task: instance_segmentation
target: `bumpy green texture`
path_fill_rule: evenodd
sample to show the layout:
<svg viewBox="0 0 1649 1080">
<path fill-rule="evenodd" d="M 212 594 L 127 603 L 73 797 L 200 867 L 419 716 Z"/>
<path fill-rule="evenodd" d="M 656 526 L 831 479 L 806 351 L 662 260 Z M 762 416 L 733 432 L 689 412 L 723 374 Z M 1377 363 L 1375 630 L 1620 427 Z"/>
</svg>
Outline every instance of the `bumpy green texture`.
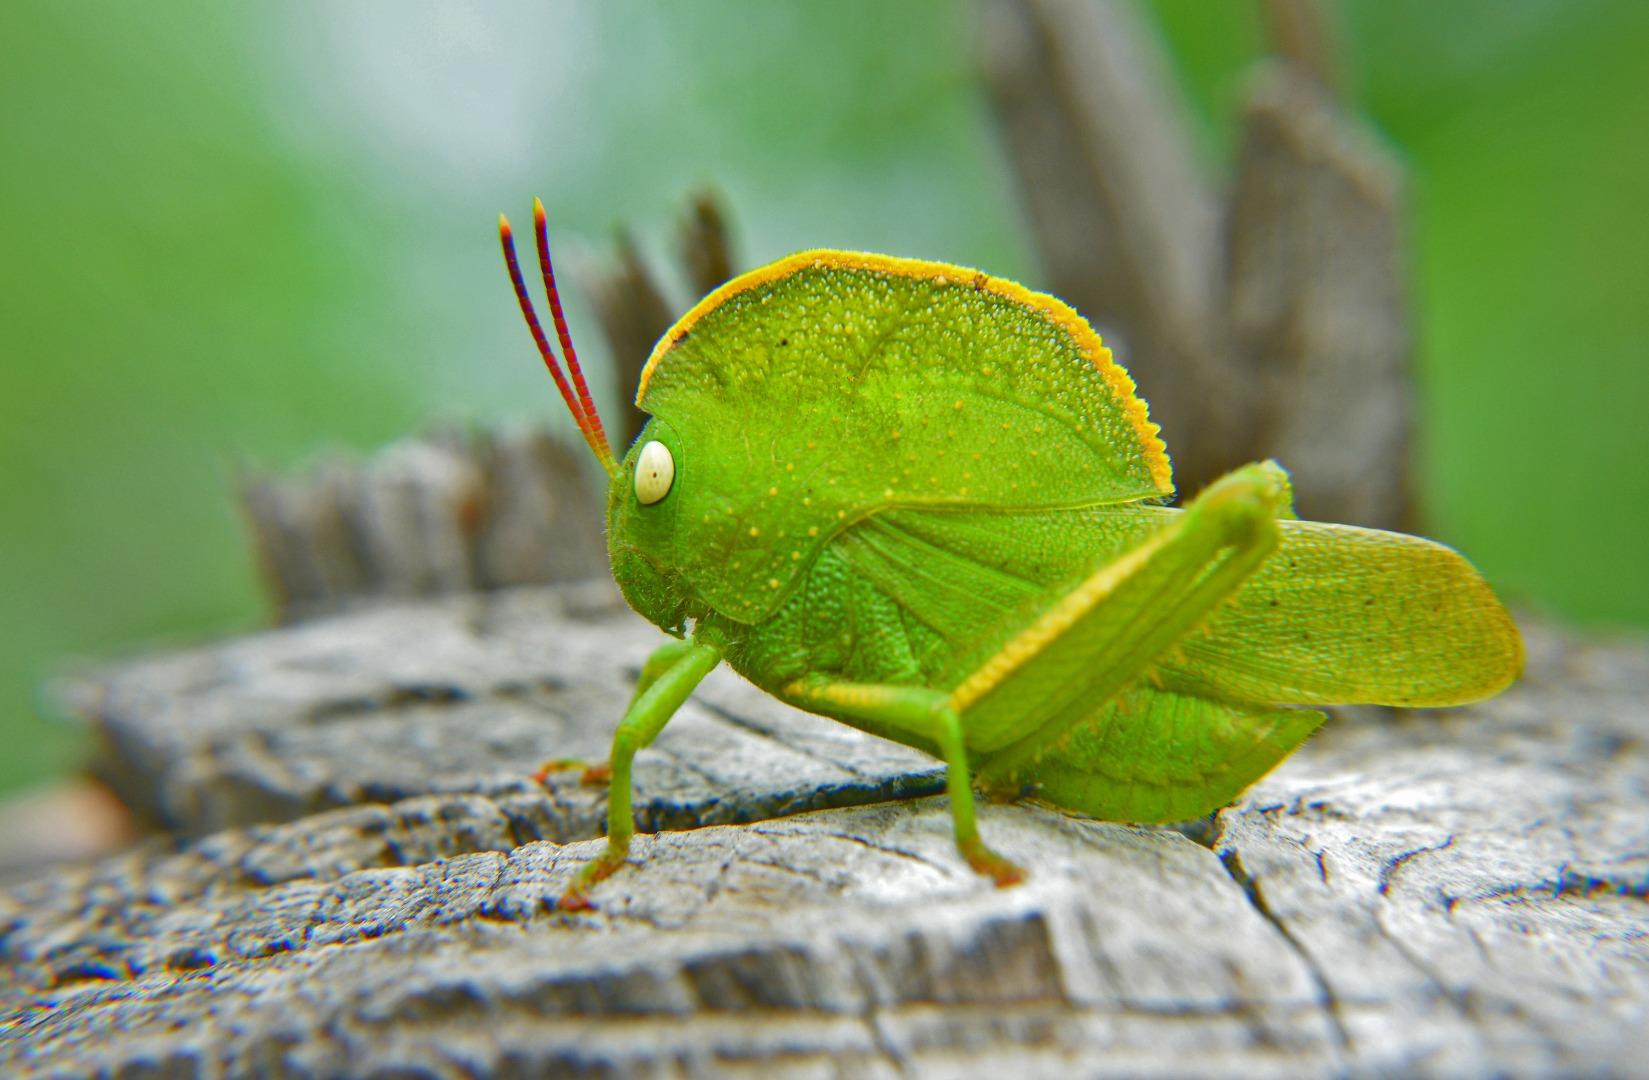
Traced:
<svg viewBox="0 0 1649 1080">
<path fill-rule="evenodd" d="M 719 660 L 789 702 L 945 759 L 959 849 L 973 867 L 1007 885 L 1023 873 L 983 844 L 974 817 L 970 779 L 1106 818 L 1153 821 L 1191 818 L 1223 805 L 1299 746 L 1325 718 L 1306 706 L 1337 702 L 1446 706 L 1494 694 L 1517 676 L 1523 652 L 1515 625 L 1480 577 L 1457 552 L 1412 536 L 1294 520 L 1287 474 L 1272 462 L 1247 466 L 1217 481 L 1181 510 L 1160 505 L 1171 490 L 1167 459 L 1132 385 L 1089 327 L 1060 302 L 958 267 L 835 252 L 808 252 L 745 276 L 711 295 L 664 337 L 644 374 L 638 403 L 654 416 L 617 469 L 609 497 L 609 536 L 615 576 L 631 605 L 689 645 L 674 642 L 657 653 L 614 742 L 614 782 L 627 783 L 629 760 L 669 719 L 656 679 L 678 700 Z M 589 886 L 621 864 L 631 831 L 627 792 L 613 792 L 608 852 L 589 866 L 563 904 L 581 905 Z M 634 493 L 639 448 L 656 440 L 674 461 L 674 486 L 645 506 Z"/>
<path fill-rule="evenodd" d="M 819 253 L 817 263 L 804 255 L 789 273 L 740 288 L 673 331 L 656 355 L 637 403 L 675 432 L 678 510 L 672 561 L 708 606 L 725 616 L 752 624 L 773 613 L 834 534 L 893 507 L 1060 507 L 1125 502 L 1167 494 L 1165 467 L 1154 477 L 1151 457 L 1162 453 L 1127 380 L 1085 325 L 1065 308 L 1062 321 L 1003 292 L 1012 286 L 960 268 L 918 276 L 878 268 L 911 264 L 868 258 L 869 270 L 843 267 L 833 253 Z"/>
</svg>

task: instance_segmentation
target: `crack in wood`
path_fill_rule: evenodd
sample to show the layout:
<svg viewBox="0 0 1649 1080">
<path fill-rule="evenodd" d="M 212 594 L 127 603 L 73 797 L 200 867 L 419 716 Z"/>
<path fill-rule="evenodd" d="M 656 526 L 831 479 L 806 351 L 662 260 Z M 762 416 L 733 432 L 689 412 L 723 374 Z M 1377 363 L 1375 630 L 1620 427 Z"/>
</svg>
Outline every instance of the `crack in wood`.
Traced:
<svg viewBox="0 0 1649 1080">
<path fill-rule="evenodd" d="M 1340 1060 L 1355 1050 L 1341 1010 L 1341 1004 L 1327 976 L 1316 959 L 1299 939 L 1283 918 L 1274 911 L 1265 899 L 1258 882 L 1250 876 L 1243 866 L 1240 854 L 1235 848 L 1227 848 L 1214 856 L 1253 909 L 1270 925 L 1305 966 L 1316 988 L 1318 1002 L 1331 1028 L 1337 1056 Z"/>
</svg>

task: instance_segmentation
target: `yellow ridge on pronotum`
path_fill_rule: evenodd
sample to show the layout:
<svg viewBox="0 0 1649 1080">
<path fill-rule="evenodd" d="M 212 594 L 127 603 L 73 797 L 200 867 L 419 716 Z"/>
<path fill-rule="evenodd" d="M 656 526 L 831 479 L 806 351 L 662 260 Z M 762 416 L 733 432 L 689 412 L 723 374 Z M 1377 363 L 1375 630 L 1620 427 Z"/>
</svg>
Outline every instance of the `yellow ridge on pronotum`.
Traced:
<svg viewBox="0 0 1649 1080">
<path fill-rule="evenodd" d="M 635 404 L 641 408 L 653 371 L 670 349 L 712 310 L 739 294 L 810 267 L 876 272 L 922 280 L 945 278 L 960 286 L 975 287 L 1040 313 L 1069 334 L 1079 351 L 1095 365 L 1140 439 L 1153 483 L 1164 496 L 1172 492 L 1171 467 L 1164 444 L 1130 375 L 1116 362 L 1093 327 L 1070 306 L 1058 298 L 970 268 L 936 262 L 866 253 L 820 249 L 797 253 L 731 279 L 703 298 L 669 329 L 654 348 L 641 373 Z"/>
</svg>

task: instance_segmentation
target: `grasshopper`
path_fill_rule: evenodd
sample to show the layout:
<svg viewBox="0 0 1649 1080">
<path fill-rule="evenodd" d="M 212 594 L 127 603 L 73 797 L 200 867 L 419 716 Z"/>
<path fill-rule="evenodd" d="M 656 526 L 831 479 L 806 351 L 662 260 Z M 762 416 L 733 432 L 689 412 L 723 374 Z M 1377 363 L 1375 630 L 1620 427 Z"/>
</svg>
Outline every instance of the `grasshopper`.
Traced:
<svg viewBox="0 0 1649 1080">
<path fill-rule="evenodd" d="M 705 297 L 660 339 L 642 371 L 636 403 L 650 418 L 622 459 L 615 459 L 579 367 L 556 289 L 542 204 L 535 201 L 536 247 L 565 370 L 548 342 L 524 283 L 507 218 L 500 217 L 501 244 L 523 316 L 569 410 L 608 478 L 607 531 L 613 574 L 627 603 L 671 637 L 649 657 L 611 745 L 607 848 L 581 869 L 559 906 L 587 908 L 591 886 L 623 865 L 633 833 L 631 764 L 709 672 L 723 662 L 775 698 L 942 759 L 958 851 L 972 868 L 1003 886 L 1023 880 L 1025 871 L 986 845 L 976 824 L 975 781 L 1099 818 L 1147 822 L 1189 819 L 1225 805 L 1300 745 L 1326 718 L 1314 706 L 1343 703 L 1446 707 L 1491 696 L 1522 670 L 1523 644 L 1512 619 L 1474 568 L 1454 550 L 1410 535 L 1295 519 L 1287 473 L 1272 461 L 1233 470 L 1177 510 L 1166 449 L 1131 379 L 1088 324 L 1061 300 L 975 270 L 925 261 L 829 250 L 802 252 L 736 278 Z"/>
</svg>

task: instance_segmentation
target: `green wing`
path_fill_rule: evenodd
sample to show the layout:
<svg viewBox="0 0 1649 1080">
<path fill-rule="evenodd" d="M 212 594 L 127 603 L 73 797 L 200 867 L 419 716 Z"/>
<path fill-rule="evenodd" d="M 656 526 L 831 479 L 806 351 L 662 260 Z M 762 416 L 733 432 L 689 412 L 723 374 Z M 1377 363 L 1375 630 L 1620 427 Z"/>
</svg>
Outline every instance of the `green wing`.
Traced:
<svg viewBox="0 0 1649 1080">
<path fill-rule="evenodd" d="M 1484 698 L 1507 686 L 1521 670 L 1524 650 L 1514 622 L 1476 570 L 1453 549 L 1421 538 L 1348 526 L 1283 519 L 1281 546 L 1236 596 L 1157 667 L 1167 689 L 1209 697 L 1268 705 L 1359 703 L 1436 707 Z M 967 654 L 1004 619 L 1019 618 L 1037 594 L 1070 579 L 1074 568 L 1124 553 L 1172 521 L 1181 511 L 1151 506 L 1043 512 L 898 510 L 861 523 L 842 538 L 850 561 L 913 618 L 948 642 L 952 659 Z M 958 673 L 947 665 L 934 685 L 946 689 Z"/>
<path fill-rule="evenodd" d="M 1521 641 L 1509 616 L 1470 564 L 1449 548 L 1410 536 L 1283 519 L 1280 544 L 1258 572 L 1204 625 L 1114 700 L 1071 703 L 1069 731 L 1036 756 L 993 779 L 1030 786 L 1048 802 L 1105 818 L 1142 821 L 1181 820 L 1225 804 L 1299 746 L 1323 720 L 1322 713 L 1279 705 L 1322 703 L 1448 704 L 1488 696 L 1515 678 L 1522 661 Z M 857 570 L 944 648 L 929 652 L 933 686 L 950 690 L 980 648 L 1035 612 L 1037 603 L 1054 604 L 1073 567 L 1123 555 L 1176 519 L 1180 511 L 1138 507 L 1037 513 L 899 511 L 863 523 L 842 536 L 839 548 Z"/>
<path fill-rule="evenodd" d="M 1469 563 L 1447 547 L 1409 536 L 1317 523 L 1282 521 L 1282 542 L 1261 570 L 1200 630 L 1187 637 L 1146 683 L 1137 683 L 1072 728 L 1066 737 L 1008 776 L 1053 804 L 1108 819 L 1151 821 L 1185 820 L 1226 804 L 1300 745 L 1324 719 L 1316 710 L 1277 708 L 1277 704 L 1355 702 L 1439 706 L 1493 695 L 1515 678 L 1522 665 L 1522 642 L 1510 617 Z"/>
<path fill-rule="evenodd" d="M 1440 544 L 1403 534 L 1315 522 L 1283 521 L 1280 548 L 1227 606 L 1183 642 L 1176 655 L 1158 666 L 1166 687 L 1223 699 L 1274 704 L 1370 703 L 1404 706 L 1444 706 L 1486 698 L 1507 686 L 1522 671 L 1522 640 L 1510 616 L 1475 569 L 1460 554 Z"/>
</svg>

